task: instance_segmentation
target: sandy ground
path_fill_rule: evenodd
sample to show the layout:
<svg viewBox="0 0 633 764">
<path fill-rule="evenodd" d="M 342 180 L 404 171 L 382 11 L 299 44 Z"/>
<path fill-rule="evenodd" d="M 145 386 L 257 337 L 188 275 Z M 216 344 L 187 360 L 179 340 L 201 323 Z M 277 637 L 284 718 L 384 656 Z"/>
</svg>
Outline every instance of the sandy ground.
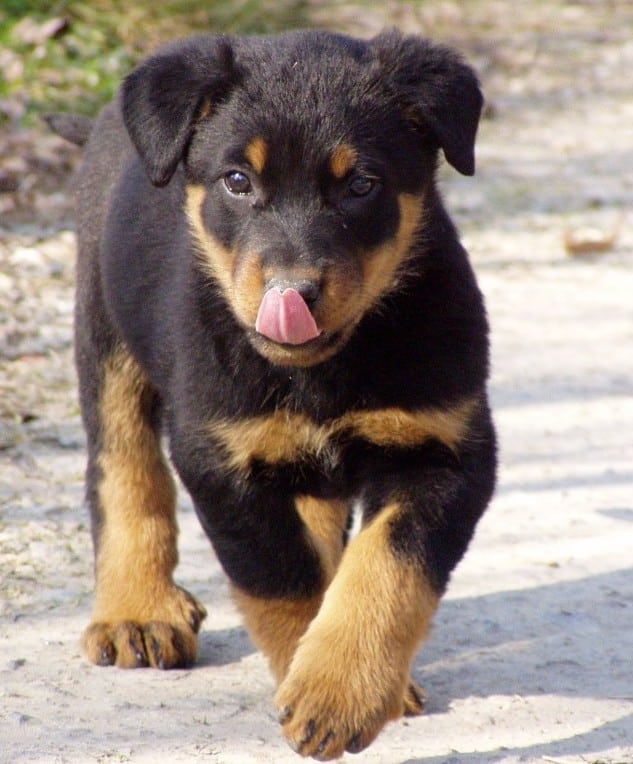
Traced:
<svg viewBox="0 0 633 764">
<path fill-rule="evenodd" d="M 425 716 L 391 724 L 357 762 L 455 764 L 534 762 L 613 764 L 633 761 L 633 216 L 621 217 L 633 204 L 632 20 L 626 4 L 614 3 L 609 25 L 598 36 L 590 17 L 566 35 L 539 37 L 540 47 L 527 70 L 484 71 L 484 81 L 493 94 L 494 118 L 483 123 L 479 145 L 479 173 L 473 180 L 442 173 L 447 200 L 461 227 L 487 298 L 493 329 L 492 395 L 501 442 L 501 467 L 498 491 L 438 613 L 432 636 L 415 660 L 414 675 L 430 696 Z M 90 615 L 93 563 L 86 517 L 82 506 L 84 442 L 77 411 L 70 348 L 74 246 L 70 232 L 25 226 L 0 231 L 0 650 L 0 762 L 185 762 L 200 760 L 225 764 L 299 761 L 280 738 L 271 702 L 273 687 L 263 658 L 252 647 L 228 595 L 226 582 L 184 494 L 181 499 L 179 581 L 203 600 L 210 614 L 202 629 L 199 664 L 187 672 L 128 671 L 90 667 L 79 653 L 78 638 Z M 562 246 L 566 234 L 606 238 L 621 223 L 614 246 L 605 254 L 569 257 Z M 582 13 L 592 13 L 592 4 L 577 4 Z"/>
</svg>

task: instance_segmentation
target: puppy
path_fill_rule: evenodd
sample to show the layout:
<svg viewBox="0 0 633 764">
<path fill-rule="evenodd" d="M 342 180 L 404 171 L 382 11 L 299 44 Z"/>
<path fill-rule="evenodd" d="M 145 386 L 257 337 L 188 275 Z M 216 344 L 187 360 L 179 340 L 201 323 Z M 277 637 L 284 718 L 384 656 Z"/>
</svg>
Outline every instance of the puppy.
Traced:
<svg viewBox="0 0 633 764">
<path fill-rule="evenodd" d="M 422 710 L 422 694 L 409 677 L 410 666 L 450 578 L 492 493 L 495 477 L 495 436 L 487 401 L 488 331 L 482 296 L 434 182 L 439 151 L 462 174 L 474 173 L 474 142 L 483 99 L 475 75 L 455 53 L 416 37 L 389 30 L 366 42 L 326 32 L 299 32 L 267 37 L 198 36 L 175 44 L 141 63 L 94 124 L 52 120 L 54 128 L 87 147 L 79 179 L 76 350 L 82 410 L 88 441 L 87 491 L 96 556 L 96 594 L 93 617 L 82 639 L 87 657 L 97 665 L 179 667 L 193 663 L 204 607 L 171 578 L 177 562 L 174 481 L 160 444 L 164 433 L 175 469 L 191 494 L 198 516 L 228 577 L 252 639 L 270 660 L 283 734 L 298 753 L 326 761 L 367 747 L 388 720 Z M 351 505 L 362 507 L 362 530 L 348 542 Z"/>
</svg>

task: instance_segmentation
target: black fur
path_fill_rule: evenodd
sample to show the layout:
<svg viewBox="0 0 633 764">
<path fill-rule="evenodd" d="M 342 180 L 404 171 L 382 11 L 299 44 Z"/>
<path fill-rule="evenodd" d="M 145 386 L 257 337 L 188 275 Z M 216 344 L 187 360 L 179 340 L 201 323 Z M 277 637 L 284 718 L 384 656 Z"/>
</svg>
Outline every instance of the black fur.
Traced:
<svg viewBox="0 0 633 764">
<path fill-rule="evenodd" d="M 494 468 L 493 435 L 485 416 L 469 473 L 450 455 L 434 456 L 439 468 L 420 467 L 411 454 L 383 453 L 364 443 L 345 444 L 347 456 L 332 473 L 313 465 L 288 466 L 249 485 L 224 472 L 209 440 L 194 437 L 202 419 L 216 415 L 232 418 L 261 415 L 283 405 L 323 422 L 356 408 L 449 406 L 458 399 L 483 392 L 488 372 L 486 317 L 471 269 L 437 193 L 430 185 L 424 226 L 403 287 L 365 317 L 341 352 L 316 367 L 290 369 L 273 365 L 253 349 L 220 292 L 197 268 L 182 207 L 185 182 L 209 185 L 208 221 L 221 242 L 238 241 L 245 222 L 222 197 L 216 178 L 228 152 L 268 128 L 275 151 L 286 158 L 272 181 L 279 186 L 279 204 L 291 218 L 312 215 L 307 229 L 313 249 L 371 248 L 392 233 L 398 220 L 392 194 L 351 216 L 347 231 L 331 231 L 331 213 L 318 197 L 318 155 L 341 137 L 372 147 L 371 165 L 398 191 L 417 192 L 432 180 L 438 146 L 461 173 L 474 172 L 474 138 L 482 100 L 473 73 L 454 54 L 421 40 L 388 31 L 367 44 L 326 33 L 294 33 L 272 38 L 196 38 L 177 44 L 142 64 L 123 84 L 120 103 L 125 125 L 141 158 L 131 149 L 116 105 L 108 108 L 93 132 L 82 177 L 80 228 L 81 255 L 78 315 L 78 355 L 84 388 L 90 387 L 94 361 L 85 354 L 103 355 L 121 337 L 147 372 L 166 408 L 173 458 L 228 574 L 242 586 L 270 596 L 309 586 L 316 573 L 297 536 L 301 533 L 290 504 L 294 493 L 364 496 L 369 507 L 389 488 L 411 492 L 416 508 L 397 544 L 404 549 L 412 545 L 430 561 L 440 588 L 462 553 L 492 488 Z M 446 513 L 450 529 L 465 526 L 459 542 L 436 530 L 440 550 L 431 554 L 426 548 L 425 516 Z M 205 98 L 212 103 L 209 119 L 195 121 Z M 458 493 L 459 509 L 447 508 L 445 495 Z M 483 489 L 458 488 L 470 478 Z M 84 400 L 89 430 L 92 421 L 90 400 Z M 429 490 L 439 493 L 431 508 L 426 500 Z M 446 543 L 457 550 L 441 552 Z"/>
<path fill-rule="evenodd" d="M 44 114 L 44 120 L 53 131 L 75 145 L 82 146 L 86 143 L 90 134 L 93 124 L 93 119 L 84 115 L 79 114 L 59 113 Z"/>
<path fill-rule="evenodd" d="M 172 458 L 227 574 L 240 587 L 253 595 L 276 598 L 308 595 L 322 587 L 321 567 L 293 505 L 295 495 L 362 500 L 366 520 L 395 500 L 404 507 L 389 536 L 395 556 L 418 563 L 440 594 L 464 551 L 494 488 L 495 436 L 486 402 L 488 328 L 482 300 L 468 260 L 433 182 L 439 149 L 460 173 L 474 173 L 474 140 L 483 100 L 474 73 L 452 51 L 391 30 L 367 42 L 317 31 L 258 38 L 200 37 L 181 42 L 146 60 L 126 79 L 117 102 L 105 109 L 90 134 L 80 180 L 77 351 L 83 408 L 90 449 L 89 488 L 97 545 L 102 514 L 97 495 L 101 423 L 99 406 L 103 364 L 119 345 L 127 348 L 151 380 L 151 420 L 168 434 Z M 422 218 L 396 280 L 350 329 L 325 339 L 334 347 L 314 364 L 272 361 L 220 282 L 202 268 L 184 211 L 187 186 L 205 188 L 202 218 L 213 239 L 230 251 L 256 252 L 265 268 L 284 271 L 298 263 L 356 285 L 362 277 L 361 264 L 399 231 L 403 195 L 423 199 Z M 415 446 L 380 446 L 342 430 L 332 438 L 338 458 L 330 462 L 311 456 L 275 464 L 254 460 L 246 473 L 227 468 L 225 449 L 204 427 L 217 419 L 238 423 L 285 409 L 322 426 L 359 409 L 450 410 L 466 399 L 480 400 L 465 437 L 454 449 L 434 439 Z M 270 154 L 249 202 L 228 194 L 223 180 L 228 170 L 245 168 L 244 145 L 263 135 Z M 358 154 L 356 173 L 379 179 L 369 195 L 358 197 L 349 192 L 348 179 L 333 180 L 326 164 L 334 146 L 348 142 Z"/>
</svg>

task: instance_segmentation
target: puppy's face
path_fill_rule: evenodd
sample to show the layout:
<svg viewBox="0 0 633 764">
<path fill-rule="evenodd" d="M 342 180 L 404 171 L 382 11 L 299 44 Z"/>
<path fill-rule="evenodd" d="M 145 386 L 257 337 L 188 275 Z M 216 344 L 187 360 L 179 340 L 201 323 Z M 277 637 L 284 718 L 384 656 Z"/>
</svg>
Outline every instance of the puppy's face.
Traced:
<svg viewBox="0 0 633 764">
<path fill-rule="evenodd" d="M 406 270 L 424 225 L 426 194 L 433 177 L 440 141 L 430 122 L 413 117 L 374 47 L 331 35 L 299 35 L 231 41 L 231 63 L 220 96 L 204 95 L 199 98 L 183 156 L 186 176 L 186 210 L 200 266 L 216 284 L 257 351 L 275 364 L 307 366 L 325 361 L 345 344 L 362 318 L 396 287 Z"/>
<path fill-rule="evenodd" d="M 219 110 L 199 123 L 188 157 L 187 212 L 203 267 L 217 281 L 234 313 L 258 351 L 277 364 L 310 365 L 326 359 L 344 344 L 365 313 L 395 286 L 423 215 L 425 182 L 431 178 L 432 164 L 397 110 L 372 95 L 349 107 L 356 88 L 353 75 L 332 85 L 332 72 L 314 62 L 282 71 L 268 72 L 279 89 L 258 87 L 259 81 L 245 82 Z M 307 79 L 314 83 L 314 94 L 301 93 Z"/>
</svg>

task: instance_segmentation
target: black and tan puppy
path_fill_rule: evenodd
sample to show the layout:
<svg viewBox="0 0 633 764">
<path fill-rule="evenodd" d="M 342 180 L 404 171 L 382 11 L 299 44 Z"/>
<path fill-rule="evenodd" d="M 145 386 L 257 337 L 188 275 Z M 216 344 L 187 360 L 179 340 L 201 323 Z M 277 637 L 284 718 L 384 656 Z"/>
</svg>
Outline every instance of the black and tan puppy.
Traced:
<svg viewBox="0 0 633 764">
<path fill-rule="evenodd" d="M 482 101 L 475 75 L 453 52 L 391 30 L 367 42 L 327 33 L 306 32 L 254 38 L 201 37 L 183 41 L 146 60 L 125 80 L 117 102 L 104 110 L 90 133 L 79 183 L 79 250 L 76 337 L 82 408 L 89 442 L 88 491 L 96 553 L 96 604 L 82 643 L 90 660 L 102 665 L 175 667 L 193 663 L 204 608 L 171 578 L 177 561 L 174 482 L 161 450 L 161 433 L 167 436 L 173 461 L 232 586 L 252 639 L 266 654 L 278 685 L 276 699 L 284 734 L 297 752 L 325 760 L 366 747 L 389 719 L 421 710 L 421 699 L 408 671 L 455 565 L 460 560 L 494 488 L 495 440 L 486 397 L 488 366 L 487 321 L 473 273 L 433 182 L 439 151 L 463 174 L 474 173 L 474 142 Z M 360 504 L 364 517 L 359 534 L 347 544 L 350 507 Z"/>
</svg>

